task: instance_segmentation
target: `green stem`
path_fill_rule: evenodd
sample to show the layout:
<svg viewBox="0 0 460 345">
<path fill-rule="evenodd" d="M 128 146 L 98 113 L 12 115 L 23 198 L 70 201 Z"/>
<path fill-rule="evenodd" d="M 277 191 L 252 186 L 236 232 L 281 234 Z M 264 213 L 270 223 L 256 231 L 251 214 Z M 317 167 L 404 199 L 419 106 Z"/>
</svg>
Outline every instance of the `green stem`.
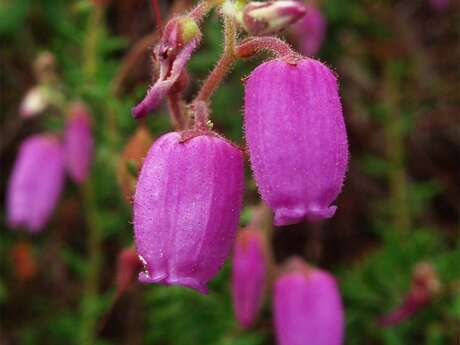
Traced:
<svg viewBox="0 0 460 345">
<path fill-rule="evenodd" d="M 88 235 L 86 244 L 87 250 L 86 274 L 84 280 L 81 307 L 81 319 L 79 335 L 80 344 L 85 345 L 91 345 L 95 343 L 97 325 L 99 313 L 97 309 L 98 303 L 98 295 L 99 279 L 102 261 L 101 247 L 102 239 L 102 234 L 100 220 L 97 209 L 97 204 L 94 193 L 94 185 L 91 175 L 82 187 L 82 197 Z M 86 39 L 84 43 L 84 60 L 83 71 L 85 79 L 88 84 L 94 83 L 98 66 L 98 46 L 103 28 L 105 9 L 103 6 L 95 6 L 88 23 Z M 113 113 L 107 108 L 106 126 L 107 124 L 111 145 L 116 138 L 115 118 Z"/>
<path fill-rule="evenodd" d="M 87 243 L 87 255 L 88 259 L 86 265 L 86 272 L 82 302 L 81 307 L 81 313 L 80 344 L 85 345 L 89 345 L 94 344 L 96 328 L 99 314 L 97 308 L 98 287 L 102 261 L 101 249 L 102 235 L 99 217 L 97 211 L 97 204 L 94 197 L 94 186 L 90 177 L 83 187 L 83 194 L 84 208 L 88 232 Z"/>
<path fill-rule="evenodd" d="M 404 166 L 404 143 L 403 122 L 400 109 L 400 101 L 399 97 L 401 90 L 399 83 L 399 78 L 391 63 L 386 66 L 384 85 L 384 92 L 383 96 L 386 102 L 388 119 L 386 119 L 384 133 L 385 131 L 385 147 L 386 155 L 390 165 L 389 180 L 391 210 L 394 226 L 398 232 L 403 233 L 408 231 L 411 223 L 408 205 L 408 191 L 405 167 Z"/>
<path fill-rule="evenodd" d="M 105 8 L 102 6 L 95 6 L 90 16 L 87 27 L 87 32 L 86 39 L 84 43 L 83 51 L 84 57 L 84 65 L 83 69 L 85 76 L 87 80 L 93 80 L 97 69 L 97 54 L 95 54 L 99 40 L 100 36 L 100 27 L 103 22 L 105 12 Z"/>
</svg>

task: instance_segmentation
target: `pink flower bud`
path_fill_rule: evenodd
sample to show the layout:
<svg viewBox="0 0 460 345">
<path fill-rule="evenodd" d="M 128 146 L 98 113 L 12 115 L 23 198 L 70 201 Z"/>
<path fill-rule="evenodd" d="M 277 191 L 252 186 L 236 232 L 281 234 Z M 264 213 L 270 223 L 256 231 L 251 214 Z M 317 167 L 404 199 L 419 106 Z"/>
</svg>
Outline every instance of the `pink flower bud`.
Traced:
<svg viewBox="0 0 460 345">
<path fill-rule="evenodd" d="M 327 23 L 319 9 L 309 4 L 307 7 L 306 14 L 292 26 L 299 50 L 303 54 L 307 56 L 312 56 L 317 54 L 323 42 L 326 33 Z"/>
<path fill-rule="evenodd" d="M 93 155 L 93 139 L 91 129 L 91 121 L 89 113 L 86 107 L 83 103 L 76 103 L 71 106 L 70 112 L 65 131 L 64 144 L 66 163 L 66 167 L 71 178 L 77 183 L 82 183 L 88 175 Z"/>
<path fill-rule="evenodd" d="M 343 309 L 340 295 L 335 278 L 327 272 L 310 267 L 300 259 L 292 259 L 286 266 L 284 271 L 277 279 L 274 286 L 274 294 L 273 301 L 275 330 L 279 345 L 303 345 L 307 344 L 328 345 L 339 345 L 343 343 L 344 323 Z"/>
<path fill-rule="evenodd" d="M 203 293 L 207 292 L 206 283 L 220 270 L 232 246 L 239 220 L 243 189 L 243 161 L 242 152 L 224 139 L 211 132 L 204 131 L 193 135 L 175 132 L 164 135 L 155 142 L 146 157 L 139 176 L 134 201 L 134 227 L 136 248 L 145 269 L 139 276 L 140 281 L 146 283 L 158 283 L 168 285 L 180 285 L 191 288 Z"/>
<path fill-rule="evenodd" d="M 7 214 L 8 222 L 10 227 L 23 227 L 34 233 L 43 229 L 55 207 L 64 183 L 64 160 L 63 151 L 58 138 L 52 135 L 35 135 L 25 140 L 22 144 L 10 178 L 7 195 Z"/>
<path fill-rule="evenodd" d="M 35 86 L 28 91 L 21 102 L 19 109 L 19 114 L 24 118 L 31 118 L 36 116 L 45 110 L 49 103 L 46 87 L 39 86 Z"/>
<path fill-rule="evenodd" d="M 158 61 L 160 69 L 160 74 L 158 79 L 152 87 L 148 91 L 143 100 L 132 109 L 132 113 L 135 118 L 140 118 L 145 116 L 151 111 L 158 107 L 163 99 L 173 88 L 176 82 L 180 82 L 180 77 L 185 71 L 185 67 L 194 49 L 198 46 L 201 39 L 201 33 L 196 23 L 192 18 L 184 16 L 171 19 L 166 25 L 161 39 L 154 52 L 154 58 Z"/>
<path fill-rule="evenodd" d="M 266 35 L 280 31 L 297 21 L 306 14 L 305 6 L 298 1 L 290 0 L 278 0 L 280 1 L 256 2 L 251 2 L 244 7 L 242 20 L 244 26 L 249 33 L 253 35 Z"/>
<path fill-rule="evenodd" d="M 257 67 L 248 78 L 245 87 L 245 129 L 252 167 L 262 198 L 275 212 L 274 225 L 284 225 L 295 224 L 305 218 L 311 221 L 316 221 L 332 217 L 336 210 L 336 206 L 330 206 L 341 190 L 348 162 L 348 150 L 346 132 L 336 79 L 333 73 L 324 65 L 316 60 L 305 58 L 295 64 L 290 64 L 280 60 L 272 60 Z"/>
<path fill-rule="evenodd" d="M 238 234 L 234 250 L 232 280 L 232 294 L 235 313 L 238 321 L 242 328 L 250 328 L 256 319 L 262 304 L 267 272 L 267 260 L 264 248 L 263 237 L 260 230 L 252 229 L 244 229 Z"/>
</svg>

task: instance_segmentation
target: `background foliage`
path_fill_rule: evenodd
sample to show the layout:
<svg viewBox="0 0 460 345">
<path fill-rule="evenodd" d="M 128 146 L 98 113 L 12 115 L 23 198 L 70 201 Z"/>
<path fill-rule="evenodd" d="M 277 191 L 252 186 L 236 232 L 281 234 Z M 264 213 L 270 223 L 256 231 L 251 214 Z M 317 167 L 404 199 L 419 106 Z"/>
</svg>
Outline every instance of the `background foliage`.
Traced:
<svg viewBox="0 0 460 345">
<path fill-rule="evenodd" d="M 459 4 L 453 0 L 448 11 L 437 14 L 422 0 L 380 1 L 366 0 L 356 1 L 326 0 L 320 4 L 328 20 L 328 34 L 319 58 L 334 68 L 339 75 L 352 156 L 346 186 L 338 201 L 339 211 L 333 220 L 318 226 L 304 224 L 274 230 L 272 243 L 277 264 L 296 254 L 335 273 L 339 279 L 346 309 L 347 344 L 429 345 L 460 344 L 460 252 L 459 229 L 460 201 L 460 99 Z M 36 83 L 32 68 L 35 57 L 44 50 L 54 53 L 60 80 L 59 88 L 68 100 L 84 99 L 93 113 L 97 150 L 90 180 L 82 189 L 68 183 L 54 218 L 45 231 L 36 236 L 7 229 L 1 212 L 0 344 L 84 344 L 241 345 L 274 344 L 269 296 L 260 321 L 253 331 L 243 332 L 238 329 L 233 316 L 229 291 L 229 263 L 211 284 L 209 297 L 185 289 L 136 285 L 114 303 L 114 275 L 118 250 L 132 243 L 131 209 L 121 195 L 116 178 L 116 166 L 121 151 L 137 125 L 130 115 L 130 109 L 143 94 L 151 76 L 148 47 L 152 46 L 155 25 L 147 0 L 119 0 L 108 3 L 105 11 L 88 0 L 74 1 L 57 0 L 13 1 L 0 2 L 0 36 L 2 41 L 1 140 L 1 204 L 3 209 L 6 185 L 19 143 L 28 135 L 45 130 L 58 131 L 63 126 L 63 116 L 57 107 L 40 118 L 24 121 L 17 114 L 18 105 L 26 91 Z M 420 261 L 432 262 L 438 273 L 443 288 L 428 306 L 408 320 L 395 327 L 381 330 L 375 320 L 399 304 L 408 290 L 413 266 Z M 213 120 L 216 129 L 242 145 L 241 115 L 243 88 L 241 81 L 260 60 L 239 62 L 213 99 Z M 191 97 L 218 57 L 222 49 L 219 19 L 214 13 L 206 22 L 204 43 L 188 65 L 194 81 L 188 92 Z M 18 274 L 18 261 L 11 251 L 19 243 L 29 243 L 37 272 L 25 282 Z M 156 137 L 170 129 L 165 108 L 149 119 L 149 127 Z M 249 171 L 242 225 L 250 219 L 251 207 L 257 203 L 257 193 Z M 130 64 L 127 53 L 146 37 L 147 41 Z M 129 68 L 121 84 L 115 81 L 127 64 Z M 165 16 L 173 3 L 160 3 Z M 184 0 L 182 5 L 188 9 L 191 4 Z"/>
</svg>

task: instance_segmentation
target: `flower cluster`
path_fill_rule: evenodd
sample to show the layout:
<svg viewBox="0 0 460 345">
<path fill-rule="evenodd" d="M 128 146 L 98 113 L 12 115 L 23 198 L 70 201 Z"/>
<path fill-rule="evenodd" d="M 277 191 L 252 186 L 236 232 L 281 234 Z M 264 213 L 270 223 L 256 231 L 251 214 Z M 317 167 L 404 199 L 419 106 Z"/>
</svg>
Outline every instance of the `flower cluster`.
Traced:
<svg viewBox="0 0 460 345">
<path fill-rule="evenodd" d="M 185 88 L 179 77 L 185 73 L 185 64 L 201 39 L 198 24 L 192 25 L 194 10 L 189 17 L 174 17 L 167 25 L 154 54 L 159 64 L 160 76 L 141 103 L 132 109 L 135 119 L 156 108 L 167 96 L 173 121 L 179 131 L 166 134 L 154 142 L 146 157 L 140 173 L 134 198 L 134 226 L 136 249 L 145 270 L 138 275 L 141 282 L 185 286 L 206 294 L 208 281 L 219 271 L 232 247 L 239 221 L 243 190 L 243 156 L 239 148 L 212 130 L 207 102 L 235 58 L 249 57 L 262 50 L 273 50 L 279 57 L 262 64 L 251 73 L 245 82 L 244 119 L 245 134 L 251 164 L 261 197 L 274 212 L 274 224 L 280 226 L 298 223 L 304 219 L 314 222 L 332 217 L 337 209 L 332 204 L 341 190 L 348 162 L 348 144 L 336 77 L 324 64 L 294 52 L 282 41 L 273 37 L 250 37 L 237 46 L 234 23 L 253 35 L 264 35 L 278 31 L 311 12 L 304 25 L 311 29 L 312 38 L 303 45 L 308 55 L 315 54 L 325 32 L 318 13 L 290 0 L 260 3 L 250 3 L 243 7 L 229 1 L 224 4 L 226 40 L 224 55 L 184 114 L 183 102 L 173 96 Z M 343 314 L 340 296 L 334 279 L 330 274 L 310 267 L 297 259 L 287 264 L 275 280 L 273 300 L 278 344 L 291 345 L 308 343 L 334 345 L 342 344 L 343 335 Z M 235 314 L 241 328 L 250 328 L 256 321 L 263 304 L 265 290 L 269 282 L 269 250 L 262 230 L 254 225 L 238 233 L 234 250 L 232 280 L 232 292 Z"/>
<path fill-rule="evenodd" d="M 142 282 L 183 285 L 205 293 L 207 282 L 219 271 L 232 245 L 239 219 L 243 189 L 243 155 L 236 146 L 212 130 L 207 103 L 213 91 L 221 81 L 234 59 L 252 56 L 262 50 L 273 50 L 278 57 L 257 67 L 246 80 L 245 87 L 244 125 L 251 164 L 261 197 L 272 209 L 275 215 L 274 224 L 279 226 L 297 223 L 305 219 L 314 222 L 332 217 L 337 209 L 332 204 L 341 190 L 348 162 L 347 138 L 336 77 L 330 69 L 320 62 L 297 54 L 284 42 L 274 37 L 249 37 L 238 46 L 235 23 L 251 34 L 265 34 L 279 31 L 300 19 L 311 10 L 297 2 L 284 0 L 264 3 L 250 3 L 243 7 L 231 2 L 223 3 L 225 23 L 225 46 L 224 55 L 203 85 L 195 100 L 187 107 L 181 97 L 176 97 L 187 86 L 180 77 L 186 73 L 185 65 L 202 38 L 198 23 L 209 8 L 198 7 L 187 15 L 173 18 L 166 25 L 159 43 L 153 51 L 160 71 L 159 77 L 142 101 L 133 108 L 133 117 L 138 118 L 159 106 L 163 98 L 168 98 L 173 123 L 179 131 L 164 135 L 155 142 L 148 153 L 140 173 L 134 198 L 134 224 L 136 248 L 146 270 L 139 275 Z M 254 317 L 245 310 L 249 307 L 237 304 L 236 310 L 245 325 Z"/>
</svg>

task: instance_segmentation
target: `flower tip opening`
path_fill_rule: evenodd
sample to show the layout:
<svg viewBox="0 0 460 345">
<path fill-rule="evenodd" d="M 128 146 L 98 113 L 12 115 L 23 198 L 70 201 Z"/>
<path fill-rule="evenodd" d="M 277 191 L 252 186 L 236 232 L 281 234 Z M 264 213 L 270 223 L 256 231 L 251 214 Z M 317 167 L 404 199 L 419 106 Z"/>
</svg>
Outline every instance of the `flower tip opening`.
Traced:
<svg viewBox="0 0 460 345">
<path fill-rule="evenodd" d="M 208 295 L 208 289 L 206 285 L 201 283 L 195 279 L 188 277 L 171 277 L 165 273 L 159 273 L 153 275 L 146 271 L 139 273 L 139 281 L 144 284 L 149 284 L 154 283 L 164 285 L 173 285 L 180 286 L 192 289 L 204 295 Z"/>
<path fill-rule="evenodd" d="M 337 209 L 337 206 L 331 206 L 324 208 L 314 206 L 310 206 L 306 211 L 304 208 L 282 208 L 275 210 L 274 221 L 274 226 L 284 226 L 296 224 L 300 222 L 305 219 L 311 222 L 318 222 L 333 217 Z"/>
</svg>

